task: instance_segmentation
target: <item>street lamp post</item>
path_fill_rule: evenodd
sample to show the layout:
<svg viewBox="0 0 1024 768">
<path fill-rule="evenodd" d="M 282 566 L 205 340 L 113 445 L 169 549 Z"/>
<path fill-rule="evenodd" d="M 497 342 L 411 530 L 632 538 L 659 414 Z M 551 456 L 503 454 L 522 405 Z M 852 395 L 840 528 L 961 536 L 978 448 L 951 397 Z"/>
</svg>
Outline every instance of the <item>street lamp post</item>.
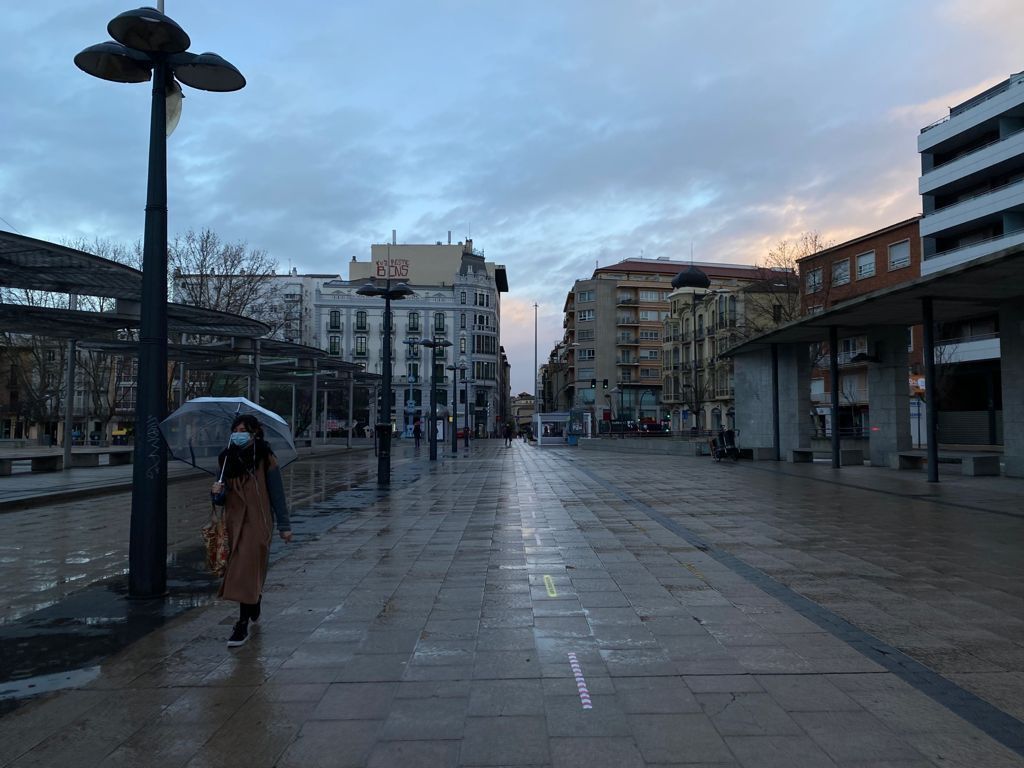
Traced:
<svg viewBox="0 0 1024 768">
<path fill-rule="evenodd" d="M 430 414 L 431 422 L 429 428 L 429 458 L 431 462 L 437 460 L 437 436 L 436 432 L 437 410 L 436 372 L 437 368 L 436 360 L 437 350 L 451 346 L 451 342 L 443 339 L 433 339 L 419 342 L 422 346 L 431 350 L 430 403 Z"/>
<path fill-rule="evenodd" d="M 687 288 L 691 289 L 691 339 L 692 403 L 695 422 L 695 426 L 699 431 L 700 425 L 700 409 L 701 403 L 697 402 L 699 396 L 697 376 L 697 340 L 696 317 L 697 289 L 703 290 L 702 299 L 708 295 L 710 286 L 710 280 L 702 270 L 691 264 L 689 268 L 679 273 L 672 279 L 671 284 L 674 289 L 680 289 Z"/>
<path fill-rule="evenodd" d="M 451 417 L 451 445 L 453 457 L 458 455 L 457 420 L 457 396 L 458 378 L 455 374 L 459 371 L 465 373 L 466 367 L 465 362 L 456 367 L 454 363 L 445 369 L 452 372 L 452 402 L 449 410 Z"/>
<path fill-rule="evenodd" d="M 412 289 L 403 282 L 392 286 L 390 276 L 382 287 L 372 280 L 357 290 L 356 294 L 364 296 L 383 297 L 385 301 L 383 324 L 384 328 L 382 378 L 382 405 L 375 427 L 375 435 L 379 436 L 377 487 L 386 487 L 390 486 L 391 464 L 390 450 L 392 433 L 391 421 L 392 407 L 392 355 L 391 332 L 392 324 L 391 301 L 403 299 L 413 294 Z M 386 268 L 390 274 L 390 259 Z"/>
<path fill-rule="evenodd" d="M 120 14 L 106 25 L 112 39 L 84 49 L 74 57 L 75 65 L 87 73 L 104 80 L 126 83 L 152 82 L 152 93 L 147 193 L 145 216 L 135 428 L 135 448 L 129 550 L 129 595 L 140 598 L 160 596 L 166 592 L 167 502 L 166 446 L 157 427 L 166 414 L 167 338 L 167 194 L 166 139 L 178 122 L 182 95 L 179 81 L 197 89 L 219 92 L 237 91 L 246 85 L 243 75 L 232 65 L 214 53 L 193 54 L 186 51 L 192 42 L 186 32 L 170 18 L 154 8 L 140 8 Z"/>
<path fill-rule="evenodd" d="M 464 378 L 465 392 L 464 414 L 465 418 L 464 437 L 464 448 L 468 451 L 470 442 L 469 433 L 470 416 L 469 393 L 469 384 L 473 382 L 468 378 Z"/>
</svg>

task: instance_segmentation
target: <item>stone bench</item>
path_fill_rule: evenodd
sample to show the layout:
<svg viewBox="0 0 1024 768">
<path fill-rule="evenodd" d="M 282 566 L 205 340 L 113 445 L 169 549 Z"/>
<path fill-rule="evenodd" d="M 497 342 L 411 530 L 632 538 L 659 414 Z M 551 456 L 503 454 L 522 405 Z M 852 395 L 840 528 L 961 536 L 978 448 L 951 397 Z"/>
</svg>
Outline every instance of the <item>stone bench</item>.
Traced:
<svg viewBox="0 0 1024 768">
<path fill-rule="evenodd" d="M 31 472 L 50 472 L 61 471 L 63 468 L 63 455 L 30 455 L 20 456 L 16 455 L 14 456 L 6 456 L 0 459 L 0 476 L 11 476 L 13 469 L 13 463 L 17 461 L 31 461 Z"/>
<path fill-rule="evenodd" d="M 131 464 L 133 461 L 134 449 L 130 448 L 119 449 L 92 451 L 85 453 L 72 453 L 71 460 L 71 467 L 75 468 L 84 467 L 95 467 L 99 466 L 99 458 L 104 455 L 108 456 L 108 465 L 113 466 Z"/>
<path fill-rule="evenodd" d="M 899 452 L 890 454 L 889 461 L 891 467 L 898 470 L 919 469 L 924 467 L 927 462 L 926 456 L 917 454 Z"/>
<path fill-rule="evenodd" d="M 963 475 L 970 476 L 998 476 L 1000 473 L 1000 457 L 997 455 L 981 455 L 977 456 L 963 456 L 961 462 L 961 471 Z"/>
<path fill-rule="evenodd" d="M 791 452 L 791 463 L 812 463 L 814 459 L 814 453 L 812 450 L 800 449 L 793 449 Z"/>
<path fill-rule="evenodd" d="M 840 466 L 863 466 L 864 460 L 863 450 L 858 448 L 840 449 Z"/>
</svg>

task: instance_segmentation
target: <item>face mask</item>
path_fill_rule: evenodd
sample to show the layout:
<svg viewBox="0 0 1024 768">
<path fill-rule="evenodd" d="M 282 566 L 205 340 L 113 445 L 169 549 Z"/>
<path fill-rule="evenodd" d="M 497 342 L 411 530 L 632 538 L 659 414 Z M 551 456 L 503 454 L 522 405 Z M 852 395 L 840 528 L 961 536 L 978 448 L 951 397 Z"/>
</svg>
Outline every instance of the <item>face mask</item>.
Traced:
<svg viewBox="0 0 1024 768">
<path fill-rule="evenodd" d="M 246 432 L 233 432 L 230 436 L 230 440 L 233 445 L 239 447 L 243 447 L 247 445 L 251 439 L 251 435 Z"/>
</svg>

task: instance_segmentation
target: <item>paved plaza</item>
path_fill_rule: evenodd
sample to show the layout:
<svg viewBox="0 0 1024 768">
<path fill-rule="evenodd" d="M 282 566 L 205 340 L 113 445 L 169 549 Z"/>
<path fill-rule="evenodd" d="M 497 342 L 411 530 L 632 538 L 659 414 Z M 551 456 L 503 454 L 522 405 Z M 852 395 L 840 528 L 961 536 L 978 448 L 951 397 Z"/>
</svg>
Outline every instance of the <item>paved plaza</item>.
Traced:
<svg viewBox="0 0 1024 768">
<path fill-rule="evenodd" d="M 198 571 L 198 528 L 207 512 L 205 475 L 170 485 L 171 594 L 166 605 L 119 608 L 125 562 L 129 496 L 124 492 L 0 513 L 0 645 L 6 682 L 0 685 L 0 766 L 529 766 L 576 767 L 689 766 L 914 768 L 1024 766 L 1024 617 L 1022 481 L 949 475 L 929 486 L 920 472 L 761 463 L 715 464 L 709 459 L 533 447 L 494 439 L 430 464 L 426 448 L 396 445 L 392 491 L 375 490 L 375 457 L 367 450 L 304 458 L 285 470 L 294 512 L 296 543 L 275 543 L 260 624 L 244 648 L 225 648 L 236 606 L 212 600 L 213 582 Z"/>
</svg>

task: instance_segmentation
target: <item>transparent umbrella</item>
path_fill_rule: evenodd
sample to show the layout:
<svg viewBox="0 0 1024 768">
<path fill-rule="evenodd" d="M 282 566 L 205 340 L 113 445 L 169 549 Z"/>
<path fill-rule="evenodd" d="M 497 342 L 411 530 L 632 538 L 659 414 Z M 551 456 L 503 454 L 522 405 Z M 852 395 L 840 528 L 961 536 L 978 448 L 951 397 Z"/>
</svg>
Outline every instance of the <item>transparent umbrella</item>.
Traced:
<svg viewBox="0 0 1024 768">
<path fill-rule="evenodd" d="M 281 467 L 297 459 L 291 428 L 281 416 L 241 397 L 202 397 L 187 401 L 159 424 L 172 458 L 182 461 L 216 476 L 220 472 L 218 456 L 228 446 L 232 421 L 239 415 L 251 414 L 257 418 L 263 429 L 265 439 L 273 451 Z"/>
</svg>

